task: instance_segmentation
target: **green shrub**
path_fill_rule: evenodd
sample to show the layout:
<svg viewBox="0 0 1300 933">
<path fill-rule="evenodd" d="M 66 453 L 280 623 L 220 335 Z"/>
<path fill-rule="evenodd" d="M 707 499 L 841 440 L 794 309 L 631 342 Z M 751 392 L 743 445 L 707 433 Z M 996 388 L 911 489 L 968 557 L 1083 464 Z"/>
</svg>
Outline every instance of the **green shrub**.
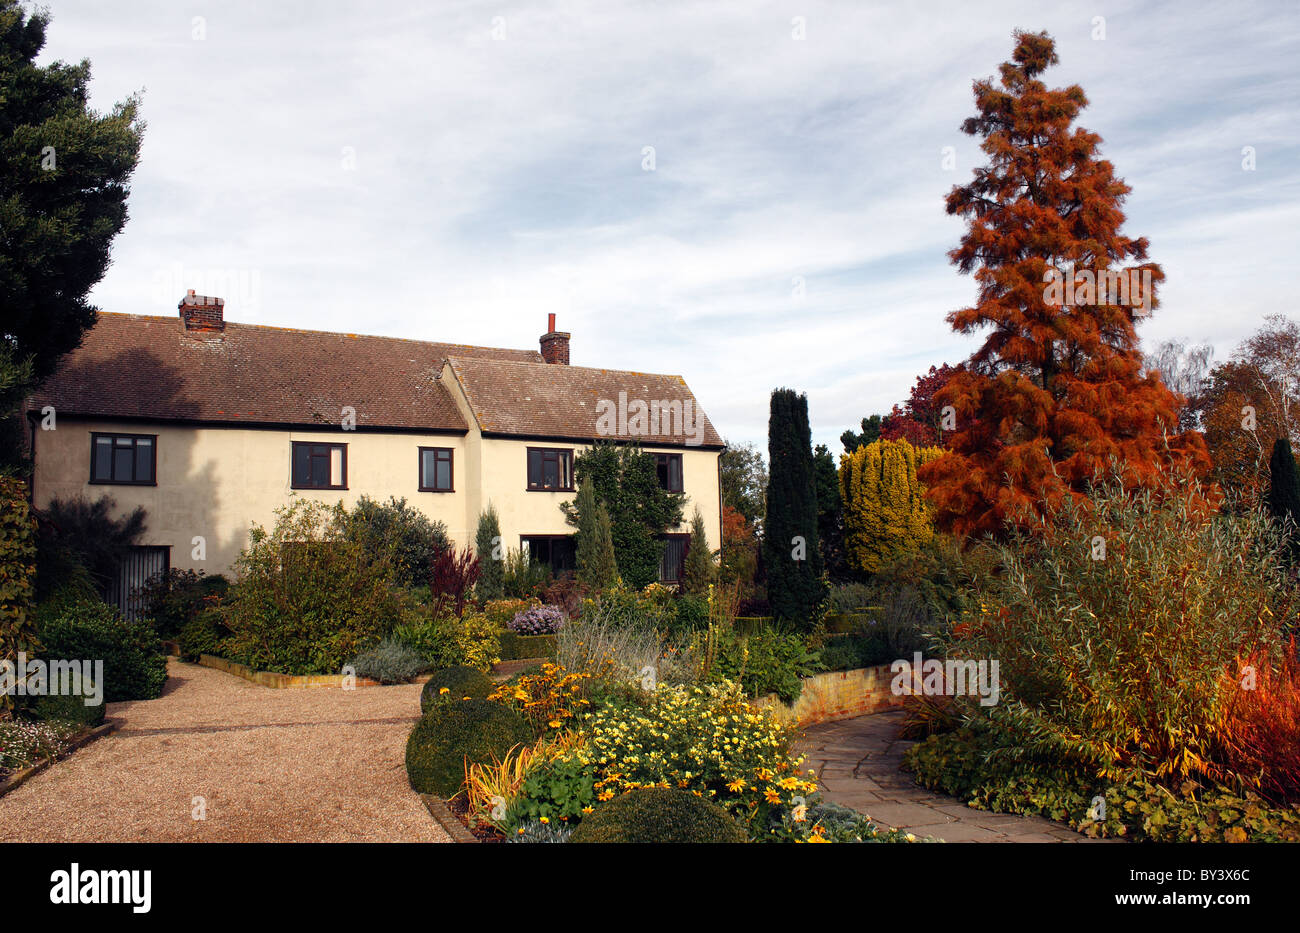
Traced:
<svg viewBox="0 0 1300 933">
<path fill-rule="evenodd" d="M 15 659 L 19 652 L 30 652 L 35 646 L 35 626 L 33 616 L 37 556 L 35 525 L 28 507 L 25 484 L 11 477 L 0 475 L 0 659 Z M 0 698 L 0 709 L 8 709 L 12 702 L 10 695 L 2 694 Z"/>
<path fill-rule="evenodd" d="M 501 536 L 499 516 L 494 506 L 490 502 L 478 517 L 475 539 L 474 551 L 480 562 L 480 575 L 475 585 L 475 596 L 481 603 L 500 599 L 505 595 L 504 578 L 504 555 L 501 551 Z"/>
<path fill-rule="evenodd" d="M 209 608 L 202 611 L 183 626 L 178 637 L 179 650 L 182 661 L 197 662 L 202 654 L 222 656 L 221 642 L 230 632 L 224 625 L 222 613 L 217 608 Z"/>
<path fill-rule="evenodd" d="M 453 702 L 458 702 L 465 698 L 484 699 L 494 690 L 496 685 L 486 674 L 474 668 L 463 666 L 455 666 L 433 672 L 421 691 L 421 709 L 424 714 L 444 697 Z"/>
<path fill-rule="evenodd" d="M 41 658 L 54 659 L 103 661 L 104 698 L 106 702 L 153 699 L 160 695 L 166 678 L 166 659 L 150 620 L 124 620 L 115 607 L 99 601 L 86 601 L 67 606 L 49 616 L 43 613 L 38 634 L 42 645 Z"/>
<path fill-rule="evenodd" d="M 355 673 L 359 677 L 375 680 L 383 684 L 393 684 L 406 682 L 426 668 L 425 662 L 419 654 L 403 643 L 387 637 L 377 646 L 358 655 L 351 663 Z"/>
<path fill-rule="evenodd" d="M 409 620 L 393 630 L 393 637 L 416 651 L 423 659 L 428 668 L 435 669 L 464 665 L 486 671 L 501 658 L 501 631 L 485 614 L 467 614 L 462 618 L 451 616 L 430 619 L 427 615 Z"/>
<path fill-rule="evenodd" d="M 428 583 L 430 566 L 436 556 L 450 547 L 445 524 L 430 519 L 424 512 L 407 504 L 406 499 L 391 496 L 385 504 L 362 495 L 343 519 L 344 533 L 347 539 L 360 545 L 364 552 L 374 556 L 383 555 L 392 569 L 394 584 L 405 587 L 414 587 Z"/>
<path fill-rule="evenodd" d="M 876 630 L 828 636 L 820 651 L 821 666 L 829 672 L 871 667 L 891 662 L 906 655 L 901 655 L 891 648 L 882 631 Z"/>
<path fill-rule="evenodd" d="M 728 680 L 740 683 L 746 692 L 753 696 L 775 693 L 787 704 L 795 702 L 802 690 L 802 678 L 812 676 L 820 668 L 819 654 L 811 649 L 801 635 L 764 629 L 749 635 L 725 633 L 717 637 L 708 679 L 713 682 Z"/>
<path fill-rule="evenodd" d="M 506 550 L 502 566 L 502 591 L 505 597 L 513 599 L 530 599 L 539 595 L 552 582 L 552 574 L 549 566 L 532 560 L 527 552 L 521 549 L 511 548 Z"/>
<path fill-rule="evenodd" d="M 745 830 L 720 806 L 684 790 L 654 787 L 633 790 L 600 806 L 578 826 L 569 839 L 575 843 L 741 843 L 748 841 Z"/>
<path fill-rule="evenodd" d="M 505 630 L 500 636 L 500 654 L 502 660 L 513 660 L 554 657 L 556 653 L 556 637 L 552 635 L 538 635 L 534 636 L 522 635 Z"/>
<path fill-rule="evenodd" d="M 406 750 L 406 765 L 411 785 L 417 792 L 433 794 L 448 798 L 459 792 L 463 785 L 466 763 L 485 763 L 493 759 L 502 760 L 513 747 L 532 741 L 532 730 L 524 719 L 507 707 L 484 700 L 472 699 L 459 702 L 435 705 L 419 720 L 409 737 Z"/>
<path fill-rule="evenodd" d="M 273 531 L 254 526 L 248 544 L 236 562 L 238 578 L 222 608 L 224 621 L 231 633 L 222 644 L 228 659 L 258 669 L 302 675 L 338 673 L 346 662 L 373 646 L 416 611 L 408 597 L 393 586 L 393 570 L 389 554 L 371 551 L 347 532 L 347 514 L 341 506 L 296 499 L 288 506 L 277 510 Z"/>
<path fill-rule="evenodd" d="M 44 722 L 66 722 L 93 728 L 100 725 L 105 721 L 105 703 L 86 706 L 83 696 L 60 694 L 37 697 L 32 704 L 31 712 L 34 717 Z"/>
<path fill-rule="evenodd" d="M 877 593 L 874 588 L 866 584 L 855 582 L 837 584 L 831 586 L 828 593 L 830 611 L 835 613 L 846 614 L 858 613 L 874 606 Z"/>
<path fill-rule="evenodd" d="M 827 801 L 822 801 L 807 806 L 801 819 L 797 819 L 794 810 L 774 811 L 769 818 L 766 834 L 757 841 L 776 842 L 808 842 L 813 840 L 835 843 L 905 843 L 934 841 L 933 837 L 918 838 L 905 830 L 887 828 L 875 823 L 865 815 L 842 805 Z"/>
<path fill-rule="evenodd" d="M 226 596 L 230 583 L 223 575 L 207 576 L 203 571 L 183 570 L 173 568 L 148 578 L 138 593 L 144 614 L 151 618 L 160 637 L 167 639 L 176 638 L 186 625 L 195 619 L 202 610 Z"/>
<path fill-rule="evenodd" d="M 1159 842 L 1300 842 L 1300 810 L 1271 806 L 1253 794 L 1240 796 L 1229 789 L 1187 781 L 1174 791 L 1154 783 L 1138 771 L 1098 778 L 1045 757 L 1027 757 L 1024 749 L 1007 744 L 1007 738 L 981 725 L 927 738 L 906 751 L 905 763 L 922 786 L 956 797 L 974 808 L 999 812 L 1040 815 L 1065 824 L 1090 837 L 1116 837 Z M 1104 811 L 1098 804 L 1098 798 L 1105 799 Z"/>
<path fill-rule="evenodd" d="M 674 627 L 677 631 L 696 631 L 707 627 L 709 620 L 709 608 L 707 598 L 686 594 L 678 599 L 675 606 L 676 612 Z"/>
</svg>

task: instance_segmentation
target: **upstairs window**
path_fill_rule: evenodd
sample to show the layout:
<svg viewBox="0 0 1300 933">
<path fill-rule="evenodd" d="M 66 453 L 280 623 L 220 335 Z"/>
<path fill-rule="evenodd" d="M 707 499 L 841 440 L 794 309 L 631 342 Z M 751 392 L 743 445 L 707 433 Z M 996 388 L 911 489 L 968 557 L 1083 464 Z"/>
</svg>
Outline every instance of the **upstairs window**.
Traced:
<svg viewBox="0 0 1300 933">
<path fill-rule="evenodd" d="M 654 455 L 656 462 L 659 485 L 664 489 L 670 492 L 683 492 L 682 471 L 682 454 L 658 453 Z"/>
<path fill-rule="evenodd" d="M 156 435 L 138 435 L 91 433 L 91 483 L 104 484 L 156 485 Z"/>
<path fill-rule="evenodd" d="M 453 450 L 449 448 L 440 448 L 420 447 L 420 458 L 419 490 L 425 492 L 453 492 Z"/>
<path fill-rule="evenodd" d="M 347 489 L 346 455 L 347 444 L 292 442 L 292 464 L 291 487 L 297 489 Z"/>
<path fill-rule="evenodd" d="M 537 448 L 527 448 L 527 490 L 573 491 L 573 478 L 572 469 L 573 453 L 572 449 Z"/>
</svg>

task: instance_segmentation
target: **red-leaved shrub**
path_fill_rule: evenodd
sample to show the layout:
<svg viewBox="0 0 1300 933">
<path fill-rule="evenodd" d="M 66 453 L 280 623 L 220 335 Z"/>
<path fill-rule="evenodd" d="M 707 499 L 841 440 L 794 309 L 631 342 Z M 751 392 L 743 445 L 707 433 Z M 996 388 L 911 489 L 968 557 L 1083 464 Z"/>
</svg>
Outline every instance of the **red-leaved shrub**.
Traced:
<svg viewBox="0 0 1300 933">
<path fill-rule="evenodd" d="M 1227 699 L 1219 732 L 1219 753 L 1215 756 L 1226 778 L 1235 777 L 1267 799 L 1276 803 L 1286 803 L 1300 800 L 1300 663 L 1293 638 L 1279 664 L 1260 652 L 1249 656 L 1231 673 L 1225 687 Z"/>
</svg>

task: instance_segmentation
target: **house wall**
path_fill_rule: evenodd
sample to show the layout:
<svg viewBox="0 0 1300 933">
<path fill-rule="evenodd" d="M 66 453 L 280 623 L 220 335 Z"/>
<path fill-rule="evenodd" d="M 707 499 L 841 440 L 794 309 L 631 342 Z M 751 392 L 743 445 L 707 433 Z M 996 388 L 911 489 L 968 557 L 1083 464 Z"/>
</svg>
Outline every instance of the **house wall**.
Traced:
<svg viewBox="0 0 1300 933">
<path fill-rule="evenodd" d="M 275 509 L 287 505 L 293 495 L 352 506 L 363 493 L 382 502 L 395 495 L 446 526 L 451 539 L 460 545 L 472 544 L 479 511 L 491 500 L 500 515 L 503 544 L 518 548 L 521 534 L 572 534 L 558 506 L 576 493 L 527 491 L 527 449 L 531 446 L 572 447 L 576 457 L 587 445 L 481 437 L 476 428 L 467 436 L 341 431 L 295 431 L 251 428 L 156 425 L 107 421 L 75 421 L 62 416 L 55 431 L 36 431 L 34 494 L 38 508 L 55 498 L 112 496 L 119 515 L 143 505 L 148 515 L 148 529 L 140 544 L 171 546 L 171 566 L 226 574 L 246 542 L 250 524 L 273 525 Z M 91 432 L 157 434 L 157 486 L 90 484 Z M 696 503 L 702 512 L 711 550 L 721 546 L 717 450 L 646 447 L 683 454 L 683 486 L 688 498 L 683 525 L 674 530 L 686 532 Z M 292 441 L 347 443 L 347 490 L 293 490 L 290 485 L 290 457 Z M 448 447 L 454 450 L 454 493 L 419 492 L 418 447 Z M 194 560 L 192 540 L 199 535 L 206 540 L 206 560 Z"/>
<path fill-rule="evenodd" d="M 171 546 L 171 566 L 226 574 L 246 542 L 250 523 L 272 526 L 277 508 L 287 505 L 292 495 L 351 506 L 364 494 L 382 501 L 396 495 L 445 525 L 452 539 L 462 544 L 472 538 L 473 528 L 467 503 L 466 438 L 454 435 L 287 430 L 181 426 L 103 421 L 75 421 L 60 416 L 56 431 L 36 430 L 34 503 L 42 508 L 55 498 L 112 496 L 119 515 L 143 505 L 147 513 L 148 529 L 140 544 Z M 108 432 L 157 435 L 156 486 L 90 484 L 91 432 Z M 292 441 L 347 443 L 347 490 L 292 490 L 290 483 L 290 457 Z M 418 447 L 452 447 L 454 460 L 453 493 L 419 492 Z M 192 540 L 199 535 L 206 540 L 206 561 L 194 560 Z"/>
<path fill-rule="evenodd" d="M 521 535 L 570 534 L 575 530 L 566 523 L 560 504 L 575 498 L 576 492 L 528 491 L 527 486 L 527 450 L 531 447 L 548 447 L 573 450 L 575 458 L 591 445 L 560 441 L 537 441 L 482 437 L 473 429 L 468 442 L 471 449 L 479 448 L 482 466 L 480 483 L 468 492 L 476 510 L 490 501 L 495 504 L 500 517 L 503 542 L 509 547 L 518 547 Z M 703 517 L 710 548 L 716 550 L 721 542 L 719 508 L 718 451 L 684 448 L 644 446 L 646 452 L 682 453 L 683 490 L 686 495 L 683 523 L 672 531 L 689 532 L 694 509 L 698 505 Z"/>
</svg>

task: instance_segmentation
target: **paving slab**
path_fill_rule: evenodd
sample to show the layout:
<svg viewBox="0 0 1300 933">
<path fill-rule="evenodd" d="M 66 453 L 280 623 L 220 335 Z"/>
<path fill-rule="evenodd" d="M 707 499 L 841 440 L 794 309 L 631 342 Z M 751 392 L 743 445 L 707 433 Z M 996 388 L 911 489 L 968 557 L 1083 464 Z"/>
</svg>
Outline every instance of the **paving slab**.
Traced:
<svg viewBox="0 0 1300 933">
<path fill-rule="evenodd" d="M 897 737 L 903 713 L 893 710 L 807 728 L 796 747 L 821 778 L 823 797 L 863 812 L 882 825 L 952 842 L 991 843 L 1054 843 L 1095 842 L 1063 825 L 1032 815 L 1001 814 L 969 808 L 962 801 L 922 788 L 902 766 L 903 754 L 914 743 Z"/>
</svg>

